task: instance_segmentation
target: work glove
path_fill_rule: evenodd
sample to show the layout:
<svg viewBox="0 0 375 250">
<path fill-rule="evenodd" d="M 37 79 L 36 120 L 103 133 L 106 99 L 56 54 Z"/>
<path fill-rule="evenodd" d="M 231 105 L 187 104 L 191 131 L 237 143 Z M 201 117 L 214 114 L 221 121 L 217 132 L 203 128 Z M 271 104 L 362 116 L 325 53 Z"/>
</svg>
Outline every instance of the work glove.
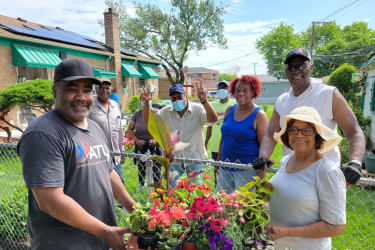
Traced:
<svg viewBox="0 0 375 250">
<path fill-rule="evenodd" d="M 252 166 L 255 170 L 259 170 L 259 169 L 263 168 L 264 164 L 268 164 L 267 165 L 268 168 L 271 164 L 272 166 L 272 161 L 268 159 L 265 157 L 259 157 L 253 161 Z"/>
<path fill-rule="evenodd" d="M 352 162 L 347 166 L 345 167 L 340 167 L 341 171 L 342 170 L 346 180 L 349 184 L 356 184 L 361 177 L 362 166 L 356 163 Z"/>
</svg>

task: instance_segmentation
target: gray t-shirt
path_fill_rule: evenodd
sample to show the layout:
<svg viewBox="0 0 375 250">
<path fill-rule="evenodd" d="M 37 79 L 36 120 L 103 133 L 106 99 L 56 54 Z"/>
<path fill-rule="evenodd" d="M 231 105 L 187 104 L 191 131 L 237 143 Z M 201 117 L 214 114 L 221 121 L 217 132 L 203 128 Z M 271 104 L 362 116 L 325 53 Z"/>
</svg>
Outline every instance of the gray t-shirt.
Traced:
<svg viewBox="0 0 375 250">
<path fill-rule="evenodd" d="M 148 125 L 144 123 L 143 118 L 143 109 L 140 109 L 133 114 L 131 118 L 131 122 L 135 123 L 135 129 L 137 136 L 138 139 L 148 141 L 154 138 L 152 136 L 149 132 L 148 129 Z"/>
<path fill-rule="evenodd" d="M 106 224 L 112 226 L 117 226 L 115 215 L 113 195 L 109 175 L 114 167 L 110 157 L 105 136 L 103 132 L 95 122 L 88 120 L 88 129 L 81 129 L 68 122 L 54 110 L 53 110 L 36 119 L 30 124 L 23 134 L 17 148 L 23 167 L 23 174 L 29 198 L 28 211 L 28 223 L 31 247 L 33 249 L 96 249 L 101 250 L 110 248 L 104 241 L 89 233 L 66 224 L 49 215 L 40 209 L 31 190 L 35 188 L 56 187 L 64 187 L 64 193 L 73 199 L 90 214 Z"/>
</svg>

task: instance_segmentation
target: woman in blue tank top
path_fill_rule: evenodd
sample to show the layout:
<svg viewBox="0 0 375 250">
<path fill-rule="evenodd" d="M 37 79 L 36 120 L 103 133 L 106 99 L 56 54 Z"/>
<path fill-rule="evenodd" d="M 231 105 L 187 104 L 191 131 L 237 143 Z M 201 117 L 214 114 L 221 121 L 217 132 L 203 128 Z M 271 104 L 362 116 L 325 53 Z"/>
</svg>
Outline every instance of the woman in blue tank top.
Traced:
<svg viewBox="0 0 375 250">
<path fill-rule="evenodd" d="M 246 164 L 252 163 L 259 155 L 259 148 L 263 137 L 266 132 L 268 125 L 268 121 L 267 114 L 251 101 L 257 98 L 261 92 L 261 81 L 255 76 L 244 75 L 240 78 L 236 78 L 231 82 L 230 87 L 231 94 L 236 98 L 237 104 L 229 106 L 225 112 L 225 116 L 223 124 L 221 128 L 222 137 L 221 139 L 217 161 L 222 161 Z M 218 182 L 215 192 L 226 189 L 227 193 L 231 193 L 248 183 L 254 180 L 253 177 L 258 176 L 258 172 L 254 170 L 246 170 L 231 168 L 221 167 L 219 171 Z M 265 178 L 265 171 L 260 177 Z"/>
</svg>

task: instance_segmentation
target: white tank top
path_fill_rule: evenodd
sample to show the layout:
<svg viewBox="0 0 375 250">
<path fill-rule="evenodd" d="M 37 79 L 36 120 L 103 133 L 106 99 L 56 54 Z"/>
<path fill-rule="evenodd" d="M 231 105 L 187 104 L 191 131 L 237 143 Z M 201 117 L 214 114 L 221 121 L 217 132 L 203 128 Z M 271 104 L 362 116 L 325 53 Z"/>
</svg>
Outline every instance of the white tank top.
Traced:
<svg viewBox="0 0 375 250">
<path fill-rule="evenodd" d="M 301 94 L 297 97 L 294 96 L 293 88 L 288 92 L 283 94 L 276 100 L 275 109 L 281 117 L 279 123 L 282 130 L 283 127 L 283 118 L 291 113 L 291 111 L 298 107 L 305 106 L 312 107 L 317 110 L 322 120 L 323 124 L 337 133 L 337 123 L 333 120 L 332 105 L 333 92 L 335 87 L 325 85 L 312 79 L 311 85 Z M 335 148 L 327 152 L 323 153 L 323 155 L 332 160 L 335 164 L 335 165 L 340 166 L 340 153 L 337 145 Z M 294 153 L 292 150 L 282 147 L 283 156 Z"/>
</svg>

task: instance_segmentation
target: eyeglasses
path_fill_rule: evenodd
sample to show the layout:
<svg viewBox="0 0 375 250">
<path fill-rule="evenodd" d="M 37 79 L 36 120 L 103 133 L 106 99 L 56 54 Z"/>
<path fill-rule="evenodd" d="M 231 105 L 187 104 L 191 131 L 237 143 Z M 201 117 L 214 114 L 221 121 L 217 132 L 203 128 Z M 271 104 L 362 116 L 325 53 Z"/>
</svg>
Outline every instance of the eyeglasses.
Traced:
<svg viewBox="0 0 375 250">
<path fill-rule="evenodd" d="M 241 91 L 241 90 L 236 89 L 235 92 L 235 94 L 240 94 L 242 92 L 245 94 L 247 94 L 251 91 L 249 89 L 245 89 Z"/>
<path fill-rule="evenodd" d="M 103 88 L 105 87 L 100 87 L 99 90 L 103 90 L 108 91 L 112 90 L 112 87 L 107 87 Z"/>
<path fill-rule="evenodd" d="M 286 68 L 286 71 L 290 72 L 294 72 L 296 70 L 302 71 L 302 70 L 307 68 L 309 64 L 310 63 L 305 62 L 303 63 L 302 63 L 298 65 L 286 65 L 285 70 Z"/>
<path fill-rule="evenodd" d="M 288 134 L 291 135 L 297 135 L 301 130 L 302 135 L 306 136 L 310 136 L 313 135 L 316 130 L 317 129 L 309 128 L 298 129 L 296 128 L 288 128 L 287 131 Z"/>
</svg>

